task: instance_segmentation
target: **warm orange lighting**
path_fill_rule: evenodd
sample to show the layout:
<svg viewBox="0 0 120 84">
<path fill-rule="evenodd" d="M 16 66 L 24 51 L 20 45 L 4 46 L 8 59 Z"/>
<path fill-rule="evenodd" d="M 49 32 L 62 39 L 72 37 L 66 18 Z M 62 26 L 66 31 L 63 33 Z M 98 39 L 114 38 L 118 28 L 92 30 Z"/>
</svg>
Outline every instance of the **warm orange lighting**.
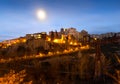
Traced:
<svg viewBox="0 0 120 84">
<path fill-rule="evenodd" d="M 60 52 L 58 51 L 55 53 L 60 54 Z"/>
<path fill-rule="evenodd" d="M 72 43 L 74 42 L 70 42 L 70 45 L 74 44 Z"/>
<path fill-rule="evenodd" d="M 23 39 L 22 42 L 26 42 L 26 39 Z"/>
<path fill-rule="evenodd" d="M 49 57 L 50 56 L 54 54 L 52 52 L 48 52 Z"/>
<path fill-rule="evenodd" d="M 67 53 L 68 51 L 69 50 L 64 50 L 64 53 Z"/>
<path fill-rule="evenodd" d="M 89 47 L 89 45 L 86 45 L 86 47 Z"/>
<path fill-rule="evenodd" d="M 38 54 L 40 55 L 38 56 L 43 57 L 43 54 L 41 53 Z"/>
<path fill-rule="evenodd" d="M 80 49 L 76 48 L 75 48 L 76 51 Z"/>
<path fill-rule="evenodd" d="M 94 38 L 94 40 L 97 40 L 97 38 Z"/>
<path fill-rule="evenodd" d="M 5 46 L 1 47 L 4 48 L 8 48 Z"/>
<path fill-rule="evenodd" d="M 65 43 L 65 41 L 61 39 L 54 39 L 53 42 L 56 43 Z"/>
<path fill-rule="evenodd" d="M 82 46 L 82 43 L 79 43 L 80 46 Z"/>
<path fill-rule="evenodd" d="M 84 46 L 80 47 L 82 49 L 89 49 L 89 45 Z"/>
<path fill-rule="evenodd" d="M 41 36 L 36 37 L 39 38 L 41 38 Z"/>
<path fill-rule="evenodd" d="M 73 51 L 72 47 L 70 50 L 71 51 Z"/>
<path fill-rule="evenodd" d="M 15 44 L 16 44 L 16 41 L 12 42 Z"/>
<path fill-rule="evenodd" d="M 59 43 L 60 40 L 56 39 L 54 40 L 53 41 L 53 42 L 58 43 Z"/>
<path fill-rule="evenodd" d="M 16 40 L 17 43 L 19 43 L 19 40 Z"/>
<path fill-rule="evenodd" d="M 64 39 L 64 35 L 62 35 L 61 37 L 62 41 Z"/>
<path fill-rule="evenodd" d="M 62 43 L 65 43 L 65 41 L 62 41 Z"/>
<path fill-rule="evenodd" d="M 47 41 L 51 41 L 51 39 L 49 38 L 47 38 Z"/>
<path fill-rule="evenodd" d="M 77 45 L 76 41 L 74 44 L 75 45 Z"/>
<path fill-rule="evenodd" d="M 7 46 L 11 46 L 11 44 L 7 44 Z"/>
</svg>

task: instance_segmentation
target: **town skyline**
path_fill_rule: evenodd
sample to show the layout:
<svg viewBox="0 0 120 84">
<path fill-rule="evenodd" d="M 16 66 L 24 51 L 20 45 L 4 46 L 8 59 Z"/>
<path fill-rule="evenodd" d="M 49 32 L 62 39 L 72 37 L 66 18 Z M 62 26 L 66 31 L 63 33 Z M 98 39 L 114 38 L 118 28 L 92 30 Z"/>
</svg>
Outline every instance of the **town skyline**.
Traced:
<svg viewBox="0 0 120 84">
<path fill-rule="evenodd" d="M 40 32 L 38 31 L 39 32 L 27 33 L 21 36 L 13 37 L 9 35 L 9 36 L 7 36 L 8 37 L 8 39 L 0 39 L 0 42 L 8 40 L 17 39 L 17 38 L 26 37 L 26 35 L 30 34 L 30 35 L 34 35 L 34 34 L 46 33 L 47 35 L 50 35 L 51 32 L 57 32 L 58 33 L 61 32 L 61 29 L 63 29 L 63 30 L 68 30 L 70 31 L 69 33 L 66 33 L 66 35 L 69 35 L 70 34 L 70 32 L 76 34 L 78 36 L 79 36 L 78 33 L 81 35 L 81 32 L 86 32 L 86 35 L 90 35 L 91 37 L 99 38 L 100 39 L 101 37 L 112 37 L 114 34 L 117 34 L 117 36 L 120 36 L 120 32 L 118 31 L 119 32 L 91 33 L 91 34 L 87 30 L 81 29 L 80 31 L 77 30 L 77 28 L 71 27 L 70 28 L 60 28 L 59 30 L 56 30 L 56 29 L 55 30 L 52 30 L 47 32 L 46 31 L 42 31 Z M 67 32 L 67 31 L 66 31 Z M 77 34 L 76 33 L 77 33 Z M 4 36 L 3 37 L 4 37 Z M 10 38 L 9 38 L 10 37 Z"/>
<path fill-rule="evenodd" d="M 79 31 L 75 28 L 71 27 L 69 28 L 60 28 L 59 31 L 55 30 L 52 30 L 47 32 L 43 31 L 41 32 L 27 33 L 25 35 L 16 37 L 16 38 L 7 39 L 3 40 L 0 40 L 0 42 L 4 42 L 8 41 L 8 42 L 13 40 L 13 41 L 17 39 L 26 38 L 27 39 L 28 38 L 32 38 L 30 37 L 34 38 L 33 37 L 37 39 L 43 38 L 41 36 L 42 34 L 46 34 L 46 35 L 51 37 L 52 32 L 55 36 L 55 38 L 57 34 L 58 35 L 57 39 L 59 37 L 60 39 L 62 34 L 66 36 L 73 35 L 73 37 L 76 37 L 74 38 L 78 40 L 83 39 L 84 36 L 87 36 L 88 38 L 88 36 L 92 38 L 101 39 L 107 38 L 111 37 L 109 38 L 116 36 L 120 36 L 120 32 L 109 32 L 98 34 L 91 34 L 86 30 L 82 29 L 84 30 Z"/>
</svg>

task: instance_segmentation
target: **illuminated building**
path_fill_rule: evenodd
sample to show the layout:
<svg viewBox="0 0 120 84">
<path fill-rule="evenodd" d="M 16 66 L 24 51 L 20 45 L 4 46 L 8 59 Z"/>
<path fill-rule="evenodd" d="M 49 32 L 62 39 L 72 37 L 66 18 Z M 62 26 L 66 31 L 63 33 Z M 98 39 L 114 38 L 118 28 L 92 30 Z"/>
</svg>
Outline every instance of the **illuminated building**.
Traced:
<svg viewBox="0 0 120 84">
<path fill-rule="evenodd" d="M 44 39 L 45 40 L 47 35 L 46 32 L 42 32 L 40 33 L 28 34 L 26 34 L 26 38 L 29 39 L 33 38 L 36 39 Z"/>
<path fill-rule="evenodd" d="M 54 39 L 60 39 L 61 37 L 61 33 L 56 31 L 54 32 L 55 31 L 50 31 L 49 34 L 49 36 L 52 42 Z"/>
</svg>

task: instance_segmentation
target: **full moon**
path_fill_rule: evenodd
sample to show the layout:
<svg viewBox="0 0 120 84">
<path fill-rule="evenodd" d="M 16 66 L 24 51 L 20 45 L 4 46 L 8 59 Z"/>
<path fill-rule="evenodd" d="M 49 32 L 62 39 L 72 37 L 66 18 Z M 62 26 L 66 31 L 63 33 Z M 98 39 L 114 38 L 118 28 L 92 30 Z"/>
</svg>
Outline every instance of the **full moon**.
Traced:
<svg viewBox="0 0 120 84">
<path fill-rule="evenodd" d="M 46 18 L 46 11 L 44 10 L 37 10 L 37 13 L 36 14 L 38 19 L 41 20 L 45 20 Z"/>
</svg>

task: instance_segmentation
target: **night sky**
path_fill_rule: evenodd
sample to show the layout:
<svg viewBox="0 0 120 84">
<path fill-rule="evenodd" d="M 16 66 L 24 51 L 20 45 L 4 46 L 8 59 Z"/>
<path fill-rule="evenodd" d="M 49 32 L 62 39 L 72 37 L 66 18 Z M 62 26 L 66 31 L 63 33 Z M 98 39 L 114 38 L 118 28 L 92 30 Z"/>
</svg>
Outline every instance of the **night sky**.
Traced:
<svg viewBox="0 0 120 84">
<path fill-rule="evenodd" d="M 44 32 L 42 31 L 48 32 L 52 30 L 56 30 L 59 31 L 61 27 L 66 28 L 73 27 L 77 29 L 77 31 L 86 30 L 91 34 L 99 34 L 109 32 L 120 32 L 120 0 L 0 0 L 0 40 L 10 39 L 13 38 L 22 36 L 26 36 L 24 35 L 30 33 Z M 46 11 L 47 13 L 47 17 L 45 21 L 40 21 L 36 16 L 36 11 L 40 9 L 42 9 Z"/>
</svg>

